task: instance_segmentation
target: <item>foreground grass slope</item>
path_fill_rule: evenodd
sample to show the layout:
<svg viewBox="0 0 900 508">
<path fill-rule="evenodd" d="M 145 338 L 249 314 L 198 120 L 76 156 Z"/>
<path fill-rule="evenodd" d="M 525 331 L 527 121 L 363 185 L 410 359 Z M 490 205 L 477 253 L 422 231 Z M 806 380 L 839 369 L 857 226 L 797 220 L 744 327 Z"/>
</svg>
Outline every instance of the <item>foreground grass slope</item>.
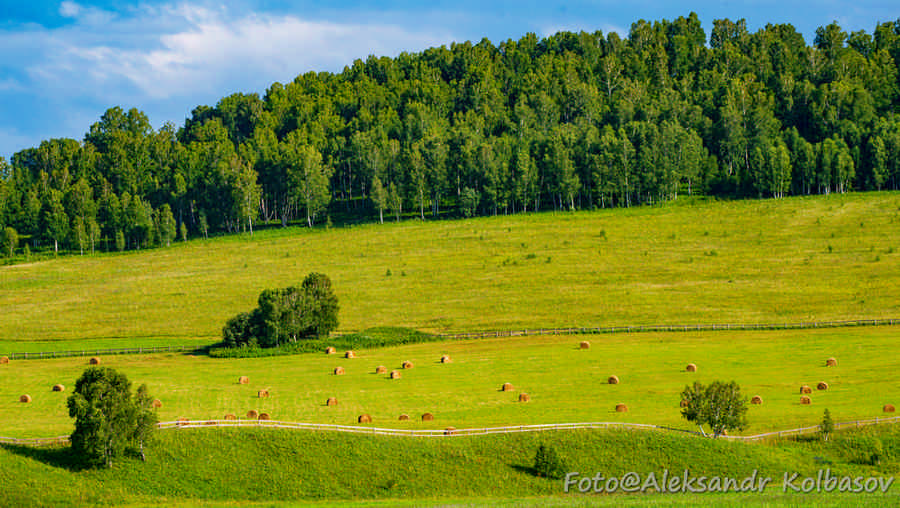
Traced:
<svg viewBox="0 0 900 508">
<path fill-rule="evenodd" d="M 253 307 L 261 289 L 298 283 L 310 270 L 329 274 L 341 301 L 341 330 L 359 330 L 374 326 L 402 326 L 429 331 L 668 323 L 801 321 L 900 316 L 896 289 L 900 281 L 900 195 L 890 192 L 779 200 L 703 203 L 689 206 L 528 215 L 442 222 L 412 222 L 323 230 L 289 228 L 188 243 L 146 252 L 64 258 L 40 263 L 0 267 L 0 352 L 215 342 L 226 319 Z"/>
<path fill-rule="evenodd" d="M 855 506 L 889 506 L 900 501 L 896 484 L 890 492 L 865 495 L 782 493 L 782 474 L 796 472 L 802 477 L 814 477 L 819 469 L 829 467 L 834 475 L 891 477 L 900 471 L 900 426 L 838 434 L 829 442 L 732 443 L 650 431 L 577 431 L 445 439 L 417 439 L 280 431 L 268 429 L 248 430 L 187 429 L 162 432 L 148 451 L 148 463 L 125 458 L 109 470 L 80 471 L 72 468 L 68 449 L 35 449 L 11 446 L 0 446 L 0 481 L 6 488 L 3 501 L 6 506 L 63 506 L 97 504 L 196 505 L 202 503 L 280 502 L 288 505 L 302 501 L 407 500 L 419 505 L 440 500 L 476 500 L 487 505 L 497 498 L 522 499 L 514 505 L 619 505 L 630 500 L 639 505 L 671 506 L 715 501 L 747 505 L 787 505 L 809 501 L 825 505 L 840 499 Z M 542 441 L 558 448 L 570 471 L 619 476 L 632 471 L 642 474 L 689 470 L 696 475 L 719 475 L 742 479 L 757 469 L 759 475 L 774 478 L 762 493 L 687 495 L 598 495 L 564 494 L 562 481 L 537 478 L 531 472 L 535 450 Z M 883 455 L 878 465 L 870 465 L 870 448 L 877 440 Z M 539 500 L 533 496 L 554 496 Z"/>
<path fill-rule="evenodd" d="M 750 406 L 748 434 L 819 424 L 826 407 L 838 422 L 891 415 L 882 413 L 883 404 L 900 405 L 896 387 L 900 384 L 899 327 L 859 327 L 810 330 L 740 332 L 539 336 L 426 343 L 357 351 L 358 358 L 349 359 L 320 352 L 267 358 L 218 359 L 196 354 L 130 355 L 102 357 L 102 363 L 125 373 L 134 384 L 147 383 L 151 394 L 163 402 L 158 414 L 163 422 L 183 417 L 201 420 L 223 418 L 226 414 L 245 415 L 250 409 L 268 413 L 276 420 L 355 425 L 359 414 L 371 414 L 375 426 L 399 428 L 475 427 L 601 421 L 659 424 L 694 430 L 679 416 L 680 391 L 692 381 L 737 380 L 746 396 L 761 395 L 765 404 Z M 64 403 L 69 392 L 51 392 L 52 384 L 63 383 L 69 390 L 88 363 L 86 358 L 14 361 L 0 367 L 4 381 L 0 386 L 0 436 L 43 437 L 69 434 L 73 428 Z M 374 371 L 378 365 L 397 370 L 405 360 L 415 364 L 396 381 Z M 799 387 L 805 384 L 813 387 L 812 405 L 799 404 Z M 425 411 L 435 414 L 433 423 L 418 420 Z M 28 393 L 34 400 L 28 404 L 18 403 L 18 396 Z M 837 357 L 838 367 L 825 367 L 825 358 Z M 592 348 L 580 351 L 577 343 L 587 338 Z M 518 403 L 518 393 L 529 393 L 531 402 Z M 617 403 L 628 404 L 628 413 L 614 412 Z M 501 393 L 500 386 L 509 381 L 516 390 Z M 684 371 L 689 362 L 699 366 L 696 374 Z M 453 364 L 440 364 L 442 354 L 450 354 Z M 606 384 L 611 374 L 620 377 L 619 385 Z M 829 384 L 827 391 L 814 390 L 820 380 Z M 326 407 L 328 397 L 337 397 L 339 405 Z M 249 376 L 250 384 L 238 385 L 239 376 Z M 270 391 L 267 399 L 257 398 L 261 389 Z M 343 367 L 345 375 L 333 375 L 335 367 Z M 397 421 L 404 412 L 412 421 Z"/>
</svg>

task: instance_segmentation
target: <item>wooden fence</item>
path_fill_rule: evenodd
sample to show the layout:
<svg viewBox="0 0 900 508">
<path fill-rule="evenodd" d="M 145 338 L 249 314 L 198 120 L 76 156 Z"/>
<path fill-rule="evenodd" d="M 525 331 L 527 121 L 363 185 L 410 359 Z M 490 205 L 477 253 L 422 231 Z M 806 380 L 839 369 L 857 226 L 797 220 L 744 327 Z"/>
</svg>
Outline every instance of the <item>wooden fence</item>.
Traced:
<svg viewBox="0 0 900 508">
<path fill-rule="evenodd" d="M 193 420 L 164 422 L 157 424 L 160 430 L 206 428 L 212 427 L 223 428 L 269 428 L 348 433 L 355 434 L 415 437 L 454 437 L 551 431 L 589 429 L 631 429 L 669 431 L 681 432 L 700 436 L 699 432 L 657 425 L 613 422 L 566 423 L 459 429 L 451 428 L 428 430 L 402 429 L 294 422 L 286 422 L 271 420 Z M 752 441 L 774 438 L 792 437 L 819 432 L 819 425 L 746 436 L 720 436 L 724 439 Z M 68 435 L 50 438 L 20 439 L 0 437 L 0 443 L 33 446 L 55 445 L 68 443 Z M 835 429 L 848 428 L 858 428 L 871 425 L 900 423 L 900 416 L 835 423 Z"/>
<path fill-rule="evenodd" d="M 775 330 L 808 329 L 865 326 L 889 326 L 900 325 L 900 318 L 887 318 L 885 319 L 871 319 L 813 322 L 753 324 L 706 324 L 684 325 L 638 325 L 603 327 L 580 327 L 485 331 L 460 333 L 451 333 L 435 334 L 439 338 L 452 340 L 503 337 L 578 334 L 607 334 L 622 333 L 675 332 L 732 331 Z M 112 349 L 86 349 L 70 351 L 9 353 L 5 355 L 10 359 L 43 359 L 82 356 L 94 356 L 107 355 L 197 351 L 197 346 L 182 346 L 143 347 Z M 335 335 L 351 333 L 343 330 Z"/>
<path fill-rule="evenodd" d="M 198 348 L 195 346 L 166 346 L 125 348 L 109 349 L 87 349 L 64 351 L 38 352 L 29 352 L 11 353 L 6 355 L 10 360 L 35 359 L 45 359 L 71 357 L 98 356 L 103 355 L 138 354 L 169 352 L 179 352 L 194 351 Z"/>
</svg>

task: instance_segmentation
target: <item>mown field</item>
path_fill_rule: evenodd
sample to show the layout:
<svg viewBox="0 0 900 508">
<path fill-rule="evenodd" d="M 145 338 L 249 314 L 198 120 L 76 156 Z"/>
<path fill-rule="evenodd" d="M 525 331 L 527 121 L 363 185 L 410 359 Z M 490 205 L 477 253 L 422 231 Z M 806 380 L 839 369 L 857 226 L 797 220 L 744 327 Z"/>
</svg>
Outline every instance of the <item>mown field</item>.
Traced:
<svg viewBox="0 0 900 508">
<path fill-rule="evenodd" d="M 900 472 L 900 426 L 837 433 L 830 441 L 785 441 L 762 444 L 706 440 L 680 434 L 646 431 L 576 431 L 444 439 L 365 436 L 263 429 L 188 429 L 163 431 L 147 450 L 147 463 L 134 458 L 121 459 L 109 470 L 77 470 L 66 448 L 37 449 L 0 445 L 0 481 L 4 485 L 3 506 L 47 506 L 124 505 L 147 506 L 293 506 L 307 501 L 327 506 L 693 506 L 710 504 L 730 506 L 895 506 L 900 500 L 900 490 L 895 483 L 887 493 L 855 494 L 783 492 L 784 473 L 798 473 L 800 478 L 815 477 L 820 469 L 830 468 L 831 475 L 885 479 Z M 556 447 L 569 471 L 618 477 L 629 472 L 662 475 L 665 469 L 683 474 L 685 468 L 695 475 L 715 475 L 742 479 L 754 474 L 773 479 L 761 492 L 688 494 L 565 494 L 562 481 L 535 477 L 531 469 L 536 448 L 542 442 Z M 883 456 L 876 465 L 871 464 L 871 452 L 879 445 Z"/>
<path fill-rule="evenodd" d="M 226 414 L 244 416 L 250 410 L 265 412 L 276 420 L 355 425 L 359 414 L 371 414 L 375 426 L 401 428 L 460 428 L 551 423 L 611 421 L 668 425 L 693 430 L 679 415 L 680 392 L 692 381 L 737 380 L 747 396 L 760 395 L 765 403 L 750 408 L 748 434 L 819 424 L 826 407 L 839 422 L 885 415 L 881 408 L 888 403 L 900 406 L 897 389 L 900 384 L 899 327 L 860 327 L 811 330 L 525 337 L 427 343 L 358 351 L 357 359 L 319 353 L 264 358 L 222 359 L 186 354 L 102 356 L 102 363 L 123 372 L 136 384 L 147 383 L 151 394 L 162 402 L 159 419 L 169 422 L 181 417 L 200 420 L 224 418 Z M 73 429 L 64 404 L 67 393 L 50 392 L 57 382 L 71 388 L 88 363 L 86 358 L 14 361 L 0 367 L 4 381 L 0 386 L 0 436 L 43 437 L 68 434 Z M 400 370 L 403 361 L 412 361 L 414 368 L 403 370 L 401 380 L 374 373 L 378 365 Z M 813 387 L 812 405 L 800 405 L 799 388 L 805 384 Z M 425 411 L 436 416 L 433 422 L 418 421 Z M 837 357 L 838 367 L 825 367 L 826 358 Z M 18 403 L 21 394 L 31 394 L 33 403 Z M 502 383 L 513 383 L 515 391 L 500 392 Z M 700 367 L 695 374 L 684 371 L 688 362 Z M 617 403 L 626 403 L 628 413 L 614 412 Z M 580 339 L 592 342 L 589 350 L 578 349 Z M 820 380 L 830 385 L 826 391 L 814 390 Z M 619 385 L 606 384 L 611 374 L 619 377 Z M 337 397 L 339 405 L 326 407 L 328 397 Z M 529 393 L 531 401 L 518 402 L 519 393 Z M 441 364 L 441 355 L 449 354 L 454 363 Z M 258 398 L 258 390 L 268 389 L 270 398 Z M 413 421 L 398 422 L 399 414 L 408 414 Z M 239 376 L 249 376 L 249 384 L 238 384 Z M 335 367 L 343 367 L 345 375 L 333 375 Z"/>
<path fill-rule="evenodd" d="M 217 341 L 226 318 L 252 308 L 261 289 L 298 284 L 309 271 L 329 274 L 341 303 L 340 330 L 360 330 L 375 326 L 401 326 L 427 331 L 452 331 L 626 324 L 783 322 L 900 316 L 896 289 L 900 284 L 900 194 L 869 193 L 780 200 L 698 203 L 692 205 L 571 213 L 548 213 L 454 221 L 388 223 L 333 229 L 288 228 L 187 243 L 145 252 L 66 257 L 56 260 L 0 267 L 0 352 L 55 350 L 167 344 L 206 344 Z"/>
</svg>

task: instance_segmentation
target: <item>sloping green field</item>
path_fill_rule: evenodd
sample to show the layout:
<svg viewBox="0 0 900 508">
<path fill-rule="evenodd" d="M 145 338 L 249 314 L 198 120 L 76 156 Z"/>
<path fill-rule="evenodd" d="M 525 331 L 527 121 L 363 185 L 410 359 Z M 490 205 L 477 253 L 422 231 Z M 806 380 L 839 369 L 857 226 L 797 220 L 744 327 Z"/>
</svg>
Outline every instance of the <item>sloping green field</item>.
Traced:
<svg viewBox="0 0 900 508">
<path fill-rule="evenodd" d="M 63 258 L 39 263 L 0 267 L 0 352 L 214 342 L 227 318 L 252 308 L 261 289 L 297 284 L 311 270 L 329 274 L 341 303 L 340 330 L 359 330 L 375 326 L 402 326 L 428 331 L 451 331 L 626 324 L 783 322 L 900 316 L 900 196 L 892 192 L 764 201 L 720 202 L 681 206 L 573 213 L 550 213 L 441 222 L 406 222 L 325 230 L 293 228 L 188 243 L 146 252 Z"/>
</svg>

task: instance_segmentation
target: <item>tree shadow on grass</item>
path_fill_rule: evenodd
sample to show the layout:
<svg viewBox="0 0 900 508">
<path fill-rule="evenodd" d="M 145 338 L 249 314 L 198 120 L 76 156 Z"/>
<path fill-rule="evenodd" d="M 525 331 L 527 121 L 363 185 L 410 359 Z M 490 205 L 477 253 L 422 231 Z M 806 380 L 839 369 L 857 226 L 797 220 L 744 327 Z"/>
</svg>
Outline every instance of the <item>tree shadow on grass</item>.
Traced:
<svg viewBox="0 0 900 508">
<path fill-rule="evenodd" d="M 533 476 L 538 476 L 536 471 L 534 467 L 530 466 L 515 464 L 511 464 L 510 467 L 518 472 L 526 474 Z"/>
<path fill-rule="evenodd" d="M 61 445 L 57 446 L 37 447 L 1 443 L 0 448 L 16 455 L 43 463 L 50 466 L 67 470 L 72 472 L 76 472 L 88 469 L 88 466 L 75 454 L 70 446 L 65 446 Z"/>
</svg>

